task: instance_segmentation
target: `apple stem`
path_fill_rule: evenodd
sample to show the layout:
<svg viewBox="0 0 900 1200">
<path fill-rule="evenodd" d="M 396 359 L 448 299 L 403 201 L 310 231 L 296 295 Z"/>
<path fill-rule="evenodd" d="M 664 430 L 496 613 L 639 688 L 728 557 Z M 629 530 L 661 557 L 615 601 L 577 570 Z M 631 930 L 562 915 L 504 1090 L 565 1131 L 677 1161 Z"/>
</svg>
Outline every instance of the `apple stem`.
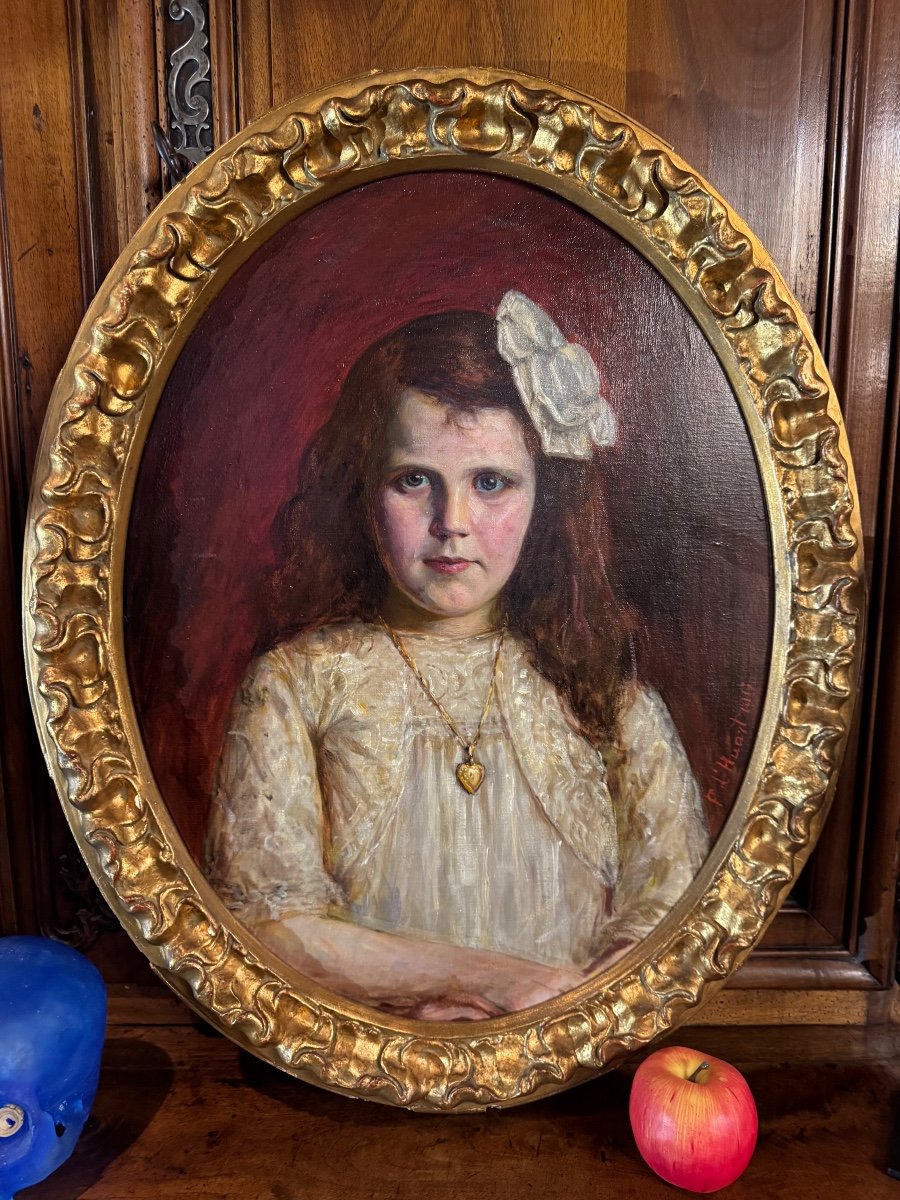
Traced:
<svg viewBox="0 0 900 1200">
<path fill-rule="evenodd" d="M 704 1061 L 688 1076 L 688 1081 L 693 1083 L 697 1081 L 697 1077 L 701 1071 L 709 1069 L 709 1064 Z"/>
</svg>

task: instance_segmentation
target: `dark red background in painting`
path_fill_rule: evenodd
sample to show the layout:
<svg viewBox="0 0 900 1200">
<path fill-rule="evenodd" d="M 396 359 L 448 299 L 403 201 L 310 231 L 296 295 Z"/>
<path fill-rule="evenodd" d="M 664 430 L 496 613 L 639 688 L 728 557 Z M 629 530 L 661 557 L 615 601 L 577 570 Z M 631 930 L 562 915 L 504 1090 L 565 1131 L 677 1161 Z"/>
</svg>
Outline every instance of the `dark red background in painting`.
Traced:
<svg viewBox="0 0 900 1200">
<path fill-rule="evenodd" d="M 608 501 L 615 553 L 611 574 L 623 599 L 642 613 L 648 634 L 638 673 L 660 690 L 675 719 L 708 802 L 711 828 L 718 830 L 739 785 L 765 688 L 772 610 L 768 539 L 758 475 L 743 420 L 720 365 L 691 317 L 667 284 L 631 246 L 573 205 L 520 182 L 479 173 L 418 173 L 364 185 L 296 218 L 244 265 L 204 315 L 172 372 L 156 414 L 141 465 L 130 524 L 125 584 L 126 645 L 132 688 L 149 759 L 176 823 L 195 854 L 201 843 L 216 761 L 231 698 L 259 638 L 259 589 L 276 558 L 269 531 L 277 510 L 295 489 L 300 455 L 311 433 L 325 420 L 349 366 L 370 342 L 414 316 L 455 307 L 493 311 L 507 288 L 523 291 L 549 312 L 568 338 L 586 346 L 600 367 L 603 389 L 620 419 L 620 444 L 608 452 Z M 748 725 L 743 746 L 735 745 L 736 716 Z M 715 764 L 732 754 L 734 769 Z"/>
</svg>

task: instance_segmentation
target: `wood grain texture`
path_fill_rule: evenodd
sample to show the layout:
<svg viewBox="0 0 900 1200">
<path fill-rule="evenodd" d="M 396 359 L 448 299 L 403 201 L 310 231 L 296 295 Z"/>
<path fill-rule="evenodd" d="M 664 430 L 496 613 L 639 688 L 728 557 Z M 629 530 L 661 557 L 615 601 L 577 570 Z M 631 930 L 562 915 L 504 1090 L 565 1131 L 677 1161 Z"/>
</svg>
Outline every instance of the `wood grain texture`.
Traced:
<svg viewBox="0 0 900 1200">
<path fill-rule="evenodd" d="M 882 979 L 892 978 L 896 966 L 900 813 L 900 645 L 897 617 L 900 606 L 900 485 L 897 472 L 898 430 L 900 426 L 900 320 L 897 303 L 900 278 L 896 232 L 900 226 L 900 25 L 885 5 L 866 4 L 863 15 L 867 37 L 861 112 L 858 122 L 858 177 L 856 219 L 845 231 L 846 244 L 854 246 L 851 281 L 844 303 L 845 322 L 839 369 L 846 374 L 847 424 L 859 477 L 866 479 L 859 492 L 864 528 L 872 521 L 872 611 L 869 665 L 861 717 L 865 733 L 857 786 L 858 837 L 851 891 L 857 899 L 851 922 L 860 958 Z"/>
<path fill-rule="evenodd" d="M 71 839 L 34 737 L 21 657 L 20 564 L 30 468 L 51 387 L 99 279 L 158 198 L 152 183 L 158 171 L 150 137 L 147 97 L 155 97 L 154 64 L 148 53 L 152 15 L 141 2 L 118 4 L 113 10 L 78 0 L 50 0 L 36 5 L 12 7 L 0 28 L 0 133 L 3 143 L 3 327 L 4 363 L 1 435 L 4 531 L 0 609 L 0 683 L 3 718 L 0 742 L 7 819 L 3 850 L 14 869 L 5 874 L 2 932 L 43 932 L 94 948 L 110 978 L 148 978 L 148 967 L 117 928 L 114 934 Z"/>
<path fill-rule="evenodd" d="M 836 91 L 835 197 L 823 290 L 825 350 L 843 407 L 857 475 L 870 581 L 869 644 L 855 731 L 829 825 L 810 865 L 808 889 L 816 898 L 819 918 L 840 937 L 883 984 L 893 977 L 897 930 L 896 890 L 900 817 L 900 745 L 896 736 L 900 711 L 900 682 L 896 622 L 900 593 L 896 466 L 898 417 L 897 330 L 898 230 L 900 223 L 900 31 L 887 6 L 868 0 L 849 0 L 841 36 L 843 68 Z"/>
<path fill-rule="evenodd" d="M 817 0 L 785 4 L 782 0 L 752 0 L 736 9 L 713 0 L 651 0 L 628 6 L 628 111 L 666 139 L 723 194 L 764 243 L 808 314 L 815 318 L 822 175 L 825 154 L 833 5 Z"/>
<path fill-rule="evenodd" d="M 700 1025 L 833 1026 L 854 1026 L 892 1023 L 892 995 L 891 991 L 774 989 L 750 990 L 725 989 L 704 1006 L 689 1023 L 691 1027 Z M 691 1033 L 685 1027 L 681 1037 L 690 1041 Z"/>
<path fill-rule="evenodd" d="M 63 825 L 34 740 L 21 655 L 19 577 L 30 470 L 51 386 L 63 362 L 84 306 L 70 52 L 65 4 L 58 2 L 8 8 L 0 27 L 0 134 L 2 141 L 3 350 L 2 426 L 3 538 L 0 662 L 3 720 L 0 735 L 8 853 L 14 871 L 4 889 L 5 930 L 37 928 L 47 896 L 39 881 L 39 860 L 45 846 L 43 818 L 52 811 L 58 829 Z"/>
<path fill-rule="evenodd" d="M 213 132 L 215 146 L 221 145 L 237 132 L 240 107 L 238 91 L 238 75 L 236 59 L 236 14 L 233 0 L 222 0 L 210 6 L 210 45 L 212 88 Z"/>
<path fill-rule="evenodd" d="M 16 629 L 19 620 L 16 598 L 20 560 L 15 549 L 20 543 L 21 516 L 24 503 L 15 365 L 15 346 L 4 179 L 0 169 L 0 623 L 0 630 Z M 13 875 L 13 863 L 29 856 L 30 841 L 28 825 L 18 808 L 17 780 L 29 776 L 28 713 L 22 702 L 22 670 L 17 645 L 12 649 L 4 639 L 0 644 L 6 651 L 0 655 L 0 686 L 2 694 L 20 698 L 18 711 L 5 709 L 5 734 L 0 755 L 0 933 L 18 928 L 20 921 L 34 915 L 21 897 L 32 894 L 27 866 L 18 885 Z M 2 128 L 0 124 L 0 165 L 3 160 Z"/>
<path fill-rule="evenodd" d="M 77 39 L 73 47 L 83 108 L 75 110 L 86 145 L 86 169 L 79 183 L 79 196 L 88 200 L 92 256 L 89 265 L 92 277 L 88 301 L 120 252 L 161 197 L 160 164 L 151 136 L 151 122 L 160 118 L 155 80 L 157 63 L 155 28 L 152 9 L 141 0 L 124 0 L 112 7 L 100 0 L 72 0 L 71 11 Z"/>
<path fill-rule="evenodd" d="M 450 1200 L 510 1200 L 524 1196 L 566 1200 L 612 1196 L 627 1200 L 653 1200 L 677 1194 L 640 1160 L 628 1126 L 627 1103 L 634 1065 L 551 1099 L 520 1108 L 468 1117 L 423 1116 L 343 1099 L 298 1083 L 239 1053 L 230 1043 L 193 1028 L 122 1028 L 111 1031 L 92 1121 L 69 1162 L 47 1181 L 21 1194 L 24 1200 L 185 1200 L 188 1196 L 232 1200 L 343 1200 L 347 1197 Z M 900 1083 L 900 1029 L 885 1027 L 867 1030 L 783 1027 L 728 1030 L 713 1028 L 683 1030 L 680 1042 L 735 1063 L 748 1080 L 759 1110 L 760 1134 L 756 1152 L 745 1174 L 726 1193 L 733 1198 L 786 1197 L 795 1200 L 840 1196 L 847 1200 L 895 1200 L 897 1184 L 885 1175 L 892 1098 Z"/>
<path fill-rule="evenodd" d="M 381 4 L 355 0 L 338 5 L 322 0 L 299 5 L 289 0 L 273 0 L 266 8 L 246 0 L 238 0 L 243 122 L 309 88 L 376 68 L 386 70 L 428 65 L 494 65 L 554 78 L 622 108 L 625 102 L 627 0 L 581 0 L 570 7 L 543 0 L 527 4 L 510 0 L 474 5 L 465 0 L 395 0 Z M 270 88 L 265 88 L 266 64 L 270 63 Z"/>
<path fill-rule="evenodd" d="M 55 3 L 11 6 L 0 24 L 0 56 L 4 62 L 15 62 L 16 69 L 0 71 L 0 112 L 5 152 L 4 167 L 10 270 L 14 314 L 22 442 L 27 467 L 33 462 L 49 391 L 64 360 L 83 311 L 81 246 L 78 222 L 78 183 L 74 154 L 75 126 L 72 70 L 65 5 L 59 0 Z"/>
</svg>

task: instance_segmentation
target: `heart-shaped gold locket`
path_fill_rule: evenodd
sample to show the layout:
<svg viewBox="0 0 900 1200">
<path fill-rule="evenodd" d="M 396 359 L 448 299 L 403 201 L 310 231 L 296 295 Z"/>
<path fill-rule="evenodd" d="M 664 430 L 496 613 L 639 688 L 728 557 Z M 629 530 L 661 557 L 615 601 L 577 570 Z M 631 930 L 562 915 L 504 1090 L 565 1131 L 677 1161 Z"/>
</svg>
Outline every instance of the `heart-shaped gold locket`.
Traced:
<svg viewBox="0 0 900 1200">
<path fill-rule="evenodd" d="M 456 768 L 456 776 L 460 784 L 468 794 L 474 794 L 482 785 L 485 775 L 485 767 L 477 761 L 467 761 L 459 764 Z"/>
</svg>

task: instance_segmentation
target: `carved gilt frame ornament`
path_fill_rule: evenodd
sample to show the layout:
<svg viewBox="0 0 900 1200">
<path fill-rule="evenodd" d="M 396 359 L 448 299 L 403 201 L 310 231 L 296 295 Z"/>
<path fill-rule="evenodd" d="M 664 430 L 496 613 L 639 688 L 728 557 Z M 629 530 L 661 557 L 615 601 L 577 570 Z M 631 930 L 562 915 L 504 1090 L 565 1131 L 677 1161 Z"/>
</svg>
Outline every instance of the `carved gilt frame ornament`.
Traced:
<svg viewBox="0 0 900 1200">
<path fill-rule="evenodd" d="M 252 1052 L 305 1080 L 349 1094 L 433 1112 L 521 1103 L 581 1081 L 670 1030 L 717 990 L 758 942 L 809 854 L 826 814 L 848 731 L 860 657 L 863 593 L 861 529 L 853 474 L 837 401 L 808 324 L 764 248 L 716 192 L 662 141 L 618 112 L 555 83 L 474 67 L 373 75 L 308 95 L 265 116 L 217 151 L 167 196 L 122 254 L 90 308 L 52 396 L 36 469 L 26 542 L 24 596 L 26 649 L 35 718 L 68 820 L 101 892 L 157 972 L 204 1017 Z M 146 760 L 130 695 L 123 650 L 122 577 L 131 496 L 150 421 L 170 369 L 198 317 L 235 269 L 296 213 L 359 182 L 408 171 L 454 168 L 510 175 L 565 196 L 628 239 L 674 287 L 717 352 L 744 413 L 763 483 L 772 545 L 775 605 L 768 692 L 743 789 L 711 854 L 687 895 L 647 939 L 602 975 L 541 1006 L 490 1021 L 439 1025 L 394 1018 L 335 996 L 289 970 L 231 917 L 184 848 Z"/>
</svg>

